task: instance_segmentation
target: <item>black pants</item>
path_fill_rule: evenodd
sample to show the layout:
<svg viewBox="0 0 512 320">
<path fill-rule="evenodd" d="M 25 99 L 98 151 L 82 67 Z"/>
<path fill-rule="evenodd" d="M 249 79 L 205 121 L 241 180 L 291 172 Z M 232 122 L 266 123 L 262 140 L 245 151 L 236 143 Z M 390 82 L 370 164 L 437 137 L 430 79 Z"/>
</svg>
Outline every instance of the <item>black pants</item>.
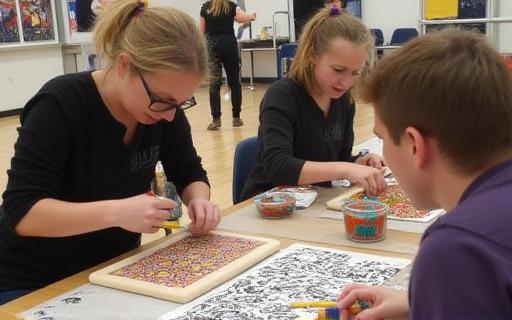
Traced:
<svg viewBox="0 0 512 320">
<path fill-rule="evenodd" d="M 234 35 L 213 35 L 208 38 L 212 63 L 212 76 L 209 89 L 211 113 L 213 118 L 217 119 L 221 117 L 221 106 L 220 89 L 222 85 L 222 65 L 226 72 L 229 87 L 231 91 L 232 114 L 234 118 L 240 117 L 242 97 L 242 93 L 240 79 L 240 68 L 237 42 Z"/>
</svg>

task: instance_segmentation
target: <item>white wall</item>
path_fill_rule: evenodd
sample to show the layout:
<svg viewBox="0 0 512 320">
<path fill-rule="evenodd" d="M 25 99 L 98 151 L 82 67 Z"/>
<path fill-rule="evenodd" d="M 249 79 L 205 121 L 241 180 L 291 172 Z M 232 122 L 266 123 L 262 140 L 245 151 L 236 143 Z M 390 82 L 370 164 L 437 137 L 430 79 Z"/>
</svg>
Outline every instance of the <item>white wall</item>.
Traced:
<svg viewBox="0 0 512 320">
<path fill-rule="evenodd" d="M 44 83 L 55 76 L 63 74 L 63 70 L 62 51 L 60 46 L 54 46 L 50 47 L 39 47 L 16 49 L 0 49 L 0 111 L 22 108 L 27 101 L 37 92 Z"/>
<path fill-rule="evenodd" d="M 40 47 L 20 49 L 0 49 L 0 111 L 21 108 L 45 82 L 54 77 L 63 73 L 63 63 L 61 48 L 56 46 L 54 47 Z M 389 42 L 394 29 L 401 27 L 418 27 L 420 0 L 363 0 L 362 5 L 362 12 L 363 22 L 370 28 L 380 28 L 384 31 L 385 42 Z M 247 11 L 257 13 L 258 20 L 253 23 L 253 35 L 258 34 L 261 27 L 271 25 L 272 13 L 279 10 L 287 10 L 287 0 L 245 0 Z M 254 77 L 276 77 L 276 60 L 274 51 L 254 52 Z M 198 20 L 200 7 L 204 0 L 152 0 L 152 5 L 170 5 L 182 9 Z M 512 52 L 512 23 L 496 25 L 499 42 L 499 49 L 503 52 Z M 499 16 L 512 16 L 512 0 L 496 0 L 499 5 Z M 250 62 L 248 53 L 242 53 L 242 75 L 247 78 L 250 74 Z M 279 19 L 281 35 L 287 34 L 287 24 L 281 16 Z"/>
<path fill-rule="evenodd" d="M 171 6 L 175 8 L 183 10 L 191 16 L 198 21 L 200 16 L 200 11 L 202 3 L 206 2 L 206 0 L 152 0 L 150 2 L 150 6 Z"/>
<path fill-rule="evenodd" d="M 384 34 L 385 43 L 390 42 L 392 33 L 396 28 L 409 27 L 418 28 L 420 16 L 420 0 L 362 0 L 362 22 L 369 28 L 380 28 Z M 254 52 L 255 77 L 277 77 L 276 60 L 274 52 Z M 266 25 L 270 25 L 272 12 L 268 9 L 272 1 L 268 0 L 246 0 L 247 11 L 256 11 L 259 19 L 253 23 L 253 30 L 259 30 L 257 26 Z M 249 67 L 250 61 L 246 52 L 242 56 L 242 64 L 243 62 L 242 74 L 245 78 L 249 76 Z M 283 10 L 287 10 L 286 1 L 280 0 L 273 4 L 275 8 L 283 7 Z M 282 9 L 273 9 L 277 11 Z"/>
<path fill-rule="evenodd" d="M 397 28 L 413 27 L 419 30 L 420 8 L 420 0 L 362 0 L 362 22 L 369 28 L 378 28 L 382 30 L 384 35 L 384 43 L 390 43 L 392 32 Z"/>
<path fill-rule="evenodd" d="M 499 51 L 504 52 L 512 53 L 512 23 L 502 23 L 495 27 L 498 33 L 499 45 Z M 506 17 L 512 17 L 512 1 L 508 0 L 501 0 L 499 8 L 499 16 Z"/>
</svg>

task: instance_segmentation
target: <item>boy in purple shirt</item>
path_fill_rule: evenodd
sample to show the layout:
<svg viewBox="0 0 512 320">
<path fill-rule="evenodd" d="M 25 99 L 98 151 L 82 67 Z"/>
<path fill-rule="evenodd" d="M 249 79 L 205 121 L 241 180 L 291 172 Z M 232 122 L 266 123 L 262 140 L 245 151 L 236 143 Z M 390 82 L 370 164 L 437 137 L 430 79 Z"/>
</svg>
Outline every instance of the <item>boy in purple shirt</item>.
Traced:
<svg viewBox="0 0 512 320">
<path fill-rule="evenodd" d="M 413 40 L 379 63 L 362 87 L 361 97 L 375 106 L 375 133 L 383 139 L 385 159 L 413 203 L 420 208 L 442 207 L 449 212 L 425 231 L 412 271 L 409 295 L 395 290 L 359 285 L 346 286 L 338 298 L 338 306 L 343 309 L 342 318 L 349 319 L 348 307 L 356 300 L 367 300 L 372 306 L 357 315 L 356 319 L 404 318 L 419 319 L 512 319 L 512 175 L 512 77 L 499 54 L 482 36 L 468 31 L 446 30 Z"/>
</svg>

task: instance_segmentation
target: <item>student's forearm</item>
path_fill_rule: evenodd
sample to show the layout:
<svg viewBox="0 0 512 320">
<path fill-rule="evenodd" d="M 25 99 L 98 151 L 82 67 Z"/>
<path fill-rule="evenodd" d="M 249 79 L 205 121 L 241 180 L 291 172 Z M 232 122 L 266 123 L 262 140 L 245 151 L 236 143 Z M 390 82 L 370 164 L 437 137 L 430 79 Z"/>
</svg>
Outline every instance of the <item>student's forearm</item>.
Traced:
<svg viewBox="0 0 512 320">
<path fill-rule="evenodd" d="M 118 218 L 118 210 L 116 209 L 115 200 L 111 200 L 81 203 L 75 203 L 46 198 L 37 202 L 21 220 L 16 226 L 15 230 L 19 235 L 24 236 L 53 237 L 63 237 L 81 234 L 116 226 L 116 222 Z"/>
<path fill-rule="evenodd" d="M 338 179 L 342 178 L 346 175 L 347 165 L 342 162 L 322 162 L 306 161 L 303 166 L 298 180 L 298 184 L 301 185 L 310 184 Z"/>
<path fill-rule="evenodd" d="M 200 181 L 196 181 L 188 185 L 183 191 L 182 195 L 182 199 L 185 204 L 188 204 L 190 200 L 198 198 L 203 199 L 209 200 L 210 198 L 210 187 L 204 182 Z"/>
<path fill-rule="evenodd" d="M 236 22 L 241 23 L 245 23 L 253 21 L 254 15 L 252 14 L 247 13 L 242 10 L 237 10 L 237 12 L 235 18 Z"/>
</svg>

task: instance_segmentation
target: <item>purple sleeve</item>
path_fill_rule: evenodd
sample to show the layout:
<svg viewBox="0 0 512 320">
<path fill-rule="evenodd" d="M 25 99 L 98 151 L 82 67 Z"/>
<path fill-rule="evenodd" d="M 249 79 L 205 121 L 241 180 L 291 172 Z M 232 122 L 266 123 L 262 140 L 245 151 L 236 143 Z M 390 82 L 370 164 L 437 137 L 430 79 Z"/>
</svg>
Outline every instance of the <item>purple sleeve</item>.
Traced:
<svg viewBox="0 0 512 320">
<path fill-rule="evenodd" d="M 415 261 L 411 278 L 410 295 L 411 319 L 512 319 L 512 253 L 507 249 L 478 235 L 461 229 L 444 226 L 432 231 L 423 241 Z"/>
</svg>

